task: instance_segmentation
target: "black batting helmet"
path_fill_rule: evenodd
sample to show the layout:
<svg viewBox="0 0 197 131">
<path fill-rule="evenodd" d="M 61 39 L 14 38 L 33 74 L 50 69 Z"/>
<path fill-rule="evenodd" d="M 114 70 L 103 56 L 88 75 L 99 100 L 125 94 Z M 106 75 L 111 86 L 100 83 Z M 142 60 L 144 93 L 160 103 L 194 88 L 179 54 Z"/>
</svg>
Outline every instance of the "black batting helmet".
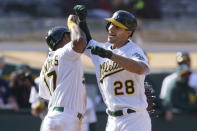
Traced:
<svg viewBox="0 0 197 131">
<path fill-rule="evenodd" d="M 190 67 L 190 57 L 188 52 L 177 52 L 177 54 L 176 58 L 177 62 L 179 65 L 184 64 L 188 64 Z"/>
<path fill-rule="evenodd" d="M 62 26 L 58 26 L 56 27 L 55 27 L 49 30 L 46 36 L 45 35 L 45 39 L 47 43 L 50 48 L 50 49 L 54 51 L 56 49 L 56 45 L 63 39 L 65 33 L 70 33 L 67 27 Z"/>
<path fill-rule="evenodd" d="M 127 11 L 121 10 L 119 10 L 115 12 L 111 18 L 107 18 L 105 19 L 109 22 L 106 27 L 107 31 L 108 30 L 109 24 L 112 23 L 117 26 L 121 28 L 123 28 L 127 30 L 133 31 L 134 32 L 136 30 L 137 26 L 137 21 L 135 16 L 131 13 Z"/>
</svg>

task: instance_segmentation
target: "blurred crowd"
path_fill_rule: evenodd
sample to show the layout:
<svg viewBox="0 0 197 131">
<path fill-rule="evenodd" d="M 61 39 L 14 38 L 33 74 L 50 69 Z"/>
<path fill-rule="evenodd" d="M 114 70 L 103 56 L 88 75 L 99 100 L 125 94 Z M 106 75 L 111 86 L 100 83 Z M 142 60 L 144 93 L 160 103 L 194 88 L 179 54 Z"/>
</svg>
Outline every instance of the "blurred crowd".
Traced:
<svg viewBox="0 0 197 131">
<path fill-rule="evenodd" d="M 34 78 L 31 67 L 29 65 L 23 64 L 17 65 L 14 71 L 10 73 L 8 80 L 6 79 L 2 76 L 4 71 L 5 65 L 5 60 L 3 56 L 0 56 L 0 109 L 9 109 L 17 111 L 21 109 L 30 109 L 32 106 L 33 101 L 34 101 L 32 97 L 32 89 L 38 90 L 38 84 Z"/>
<path fill-rule="evenodd" d="M 133 12 L 138 17 L 147 19 L 150 18 L 160 18 L 162 17 L 161 8 L 161 0 L 93 0 L 74 0 L 76 1 L 70 0 L 55 0 L 57 1 L 51 0 L 36 0 L 32 1 L 18 0 L 8 0 L 10 1 L 3 0 L 1 5 L 0 6 L 0 16 L 4 16 L 6 17 L 11 16 L 20 17 L 24 16 L 37 17 L 64 17 L 71 13 L 74 13 L 72 7 L 77 4 L 82 4 L 86 5 L 87 8 L 89 13 L 89 17 L 98 18 L 104 18 L 108 17 L 117 10 L 121 9 Z M 49 8 L 53 10 L 48 10 Z"/>
<path fill-rule="evenodd" d="M 29 101 L 30 92 L 31 88 L 31 82 L 27 79 L 26 79 L 25 75 L 31 73 L 31 70 L 29 66 L 27 65 L 20 65 L 16 67 L 15 71 L 14 71 L 11 73 L 9 81 L 5 80 L 2 76 L 3 71 L 5 66 L 5 61 L 3 56 L 1 56 L 0 59 L 0 98 L 0 108 L 7 109 L 12 109 L 16 111 L 23 108 L 29 108 L 31 107 Z M 33 81 L 33 78 L 32 79 Z"/>
<path fill-rule="evenodd" d="M 99 18 L 103 18 L 110 17 L 112 13 L 118 10 L 126 10 L 132 12 L 139 18 L 146 18 L 144 19 L 153 18 L 160 18 L 162 17 L 161 8 L 161 4 L 160 0 L 93 0 L 95 1 L 88 0 L 84 0 L 74 1 L 70 0 L 69 1 L 64 1 L 62 0 L 61 3 L 62 10 L 63 10 L 65 14 L 67 12 L 68 14 L 72 12 L 73 11 L 71 7 L 72 7 L 77 4 L 83 4 L 87 6 L 88 12 L 89 17 Z M 67 3 L 71 3 L 69 4 Z"/>
<path fill-rule="evenodd" d="M 14 96 L 12 92 L 12 90 L 9 86 L 9 84 L 3 77 L 2 79 L 3 70 L 5 66 L 4 57 L 2 56 L 0 56 L 0 108 L 5 109 L 11 109 L 18 110 L 19 108 L 18 104 L 15 97 Z"/>
</svg>

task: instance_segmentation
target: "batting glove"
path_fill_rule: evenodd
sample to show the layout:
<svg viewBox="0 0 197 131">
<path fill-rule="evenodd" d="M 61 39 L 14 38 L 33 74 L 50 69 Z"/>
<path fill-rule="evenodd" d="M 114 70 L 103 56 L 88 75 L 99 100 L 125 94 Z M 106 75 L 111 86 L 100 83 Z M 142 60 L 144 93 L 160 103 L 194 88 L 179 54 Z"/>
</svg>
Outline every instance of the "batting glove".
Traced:
<svg viewBox="0 0 197 131">
<path fill-rule="evenodd" d="M 76 14 L 79 18 L 80 21 L 82 21 L 86 20 L 87 13 L 87 9 L 86 9 L 85 5 L 78 5 L 74 6 L 74 9 Z"/>
<path fill-rule="evenodd" d="M 91 49 L 91 53 L 95 55 L 97 55 L 103 58 L 109 58 L 110 59 L 113 53 L 111 52 L 113 51 L 107 50 L 106 50 L 98 46 L 91 46 L 86 49 Z"/>
</svg>

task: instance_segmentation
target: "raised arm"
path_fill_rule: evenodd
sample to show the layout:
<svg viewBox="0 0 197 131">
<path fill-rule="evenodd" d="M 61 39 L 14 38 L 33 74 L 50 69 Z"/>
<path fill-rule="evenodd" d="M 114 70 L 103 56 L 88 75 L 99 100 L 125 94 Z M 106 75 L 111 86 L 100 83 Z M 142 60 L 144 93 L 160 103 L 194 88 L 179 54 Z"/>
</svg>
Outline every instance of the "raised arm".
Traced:
<svg viewBox="0 0 197 131">
<path fill-rule="evenodd" d="M 87 40 L 87 44 L 92 38 L 91 35 L 89 31 L 89 28 L 88 28 L 86 19 L 87 15 L 87 10 L 85 6 L 86 5 L 76 5 L 74 8 L 75 12 L 79 19 L 79 27 L 83 30 L 86 35 Z"/>
<path fill-rule="evenodd" d="M 79 53 L 82 53 L 87 44 L 86 37 L 84 33 L 79 27 L 77 24 L 77 19 L 78 19 L 76 15 L 69 15 L 67 22 L 68 27 L 70 31 L 70 35 L 72 44 L 73 46 L 72 45 L 73 50 Z"/>
</svg>

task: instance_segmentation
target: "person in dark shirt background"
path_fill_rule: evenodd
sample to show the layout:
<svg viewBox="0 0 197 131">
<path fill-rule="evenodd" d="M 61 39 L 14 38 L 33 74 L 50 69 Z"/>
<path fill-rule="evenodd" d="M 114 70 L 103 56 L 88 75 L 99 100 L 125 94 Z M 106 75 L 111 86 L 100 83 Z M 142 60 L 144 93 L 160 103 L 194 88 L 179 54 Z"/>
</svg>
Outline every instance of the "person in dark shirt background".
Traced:
<svg viewBox="0 0 197 131">
<path fill-rule="evenodd" d="M 12 94 L 11 89 L 10 89 L 7 81 L 2 77 L 3 71 L 5 64 L 4 57 L 2 56 L 0 56 L 0 109 L 12 109 L 17 111 L 18 110 L 18 106 L 15 99 L 14 98 Z"/>
<path fill-rule="evenodd" d="M 29 99 L 31 87 L 31 85 L 28 85 L 25 79 L 24 80 L 25 76 L 25 73 L 31 73 L 31 71 L 30 66 L 22 64 L 24 65 L 19 65 L 16 70 L 17 71 L 12 72 L 10 79 L 10 83 L 9 84 L 13 92 L 13 94 L 19 106 L 19 108 L 30 108 L 31 106 L 30 102 L 29 104 Z"/>
<path fill-rule="evenodd" d="M 173 113 L 196 113 L 197 111 L 197 98 L 195 89 L 189 86 L 188 81 L 189 83 L 189 78 L 191 74 L 191 71 L 190 71 L 188 66 L 187 65 L 183 65 L 179 67 L 178 75 L 176 79 L 176 80 L 167 91 L 167 95 L 163 101 L 163 104 L 166 110 L 166 111 L 171 112 L 172 116 L 171 119 L 166 119 L 168 120 L 172 120 L 173 118 Z"/>
</svg>

